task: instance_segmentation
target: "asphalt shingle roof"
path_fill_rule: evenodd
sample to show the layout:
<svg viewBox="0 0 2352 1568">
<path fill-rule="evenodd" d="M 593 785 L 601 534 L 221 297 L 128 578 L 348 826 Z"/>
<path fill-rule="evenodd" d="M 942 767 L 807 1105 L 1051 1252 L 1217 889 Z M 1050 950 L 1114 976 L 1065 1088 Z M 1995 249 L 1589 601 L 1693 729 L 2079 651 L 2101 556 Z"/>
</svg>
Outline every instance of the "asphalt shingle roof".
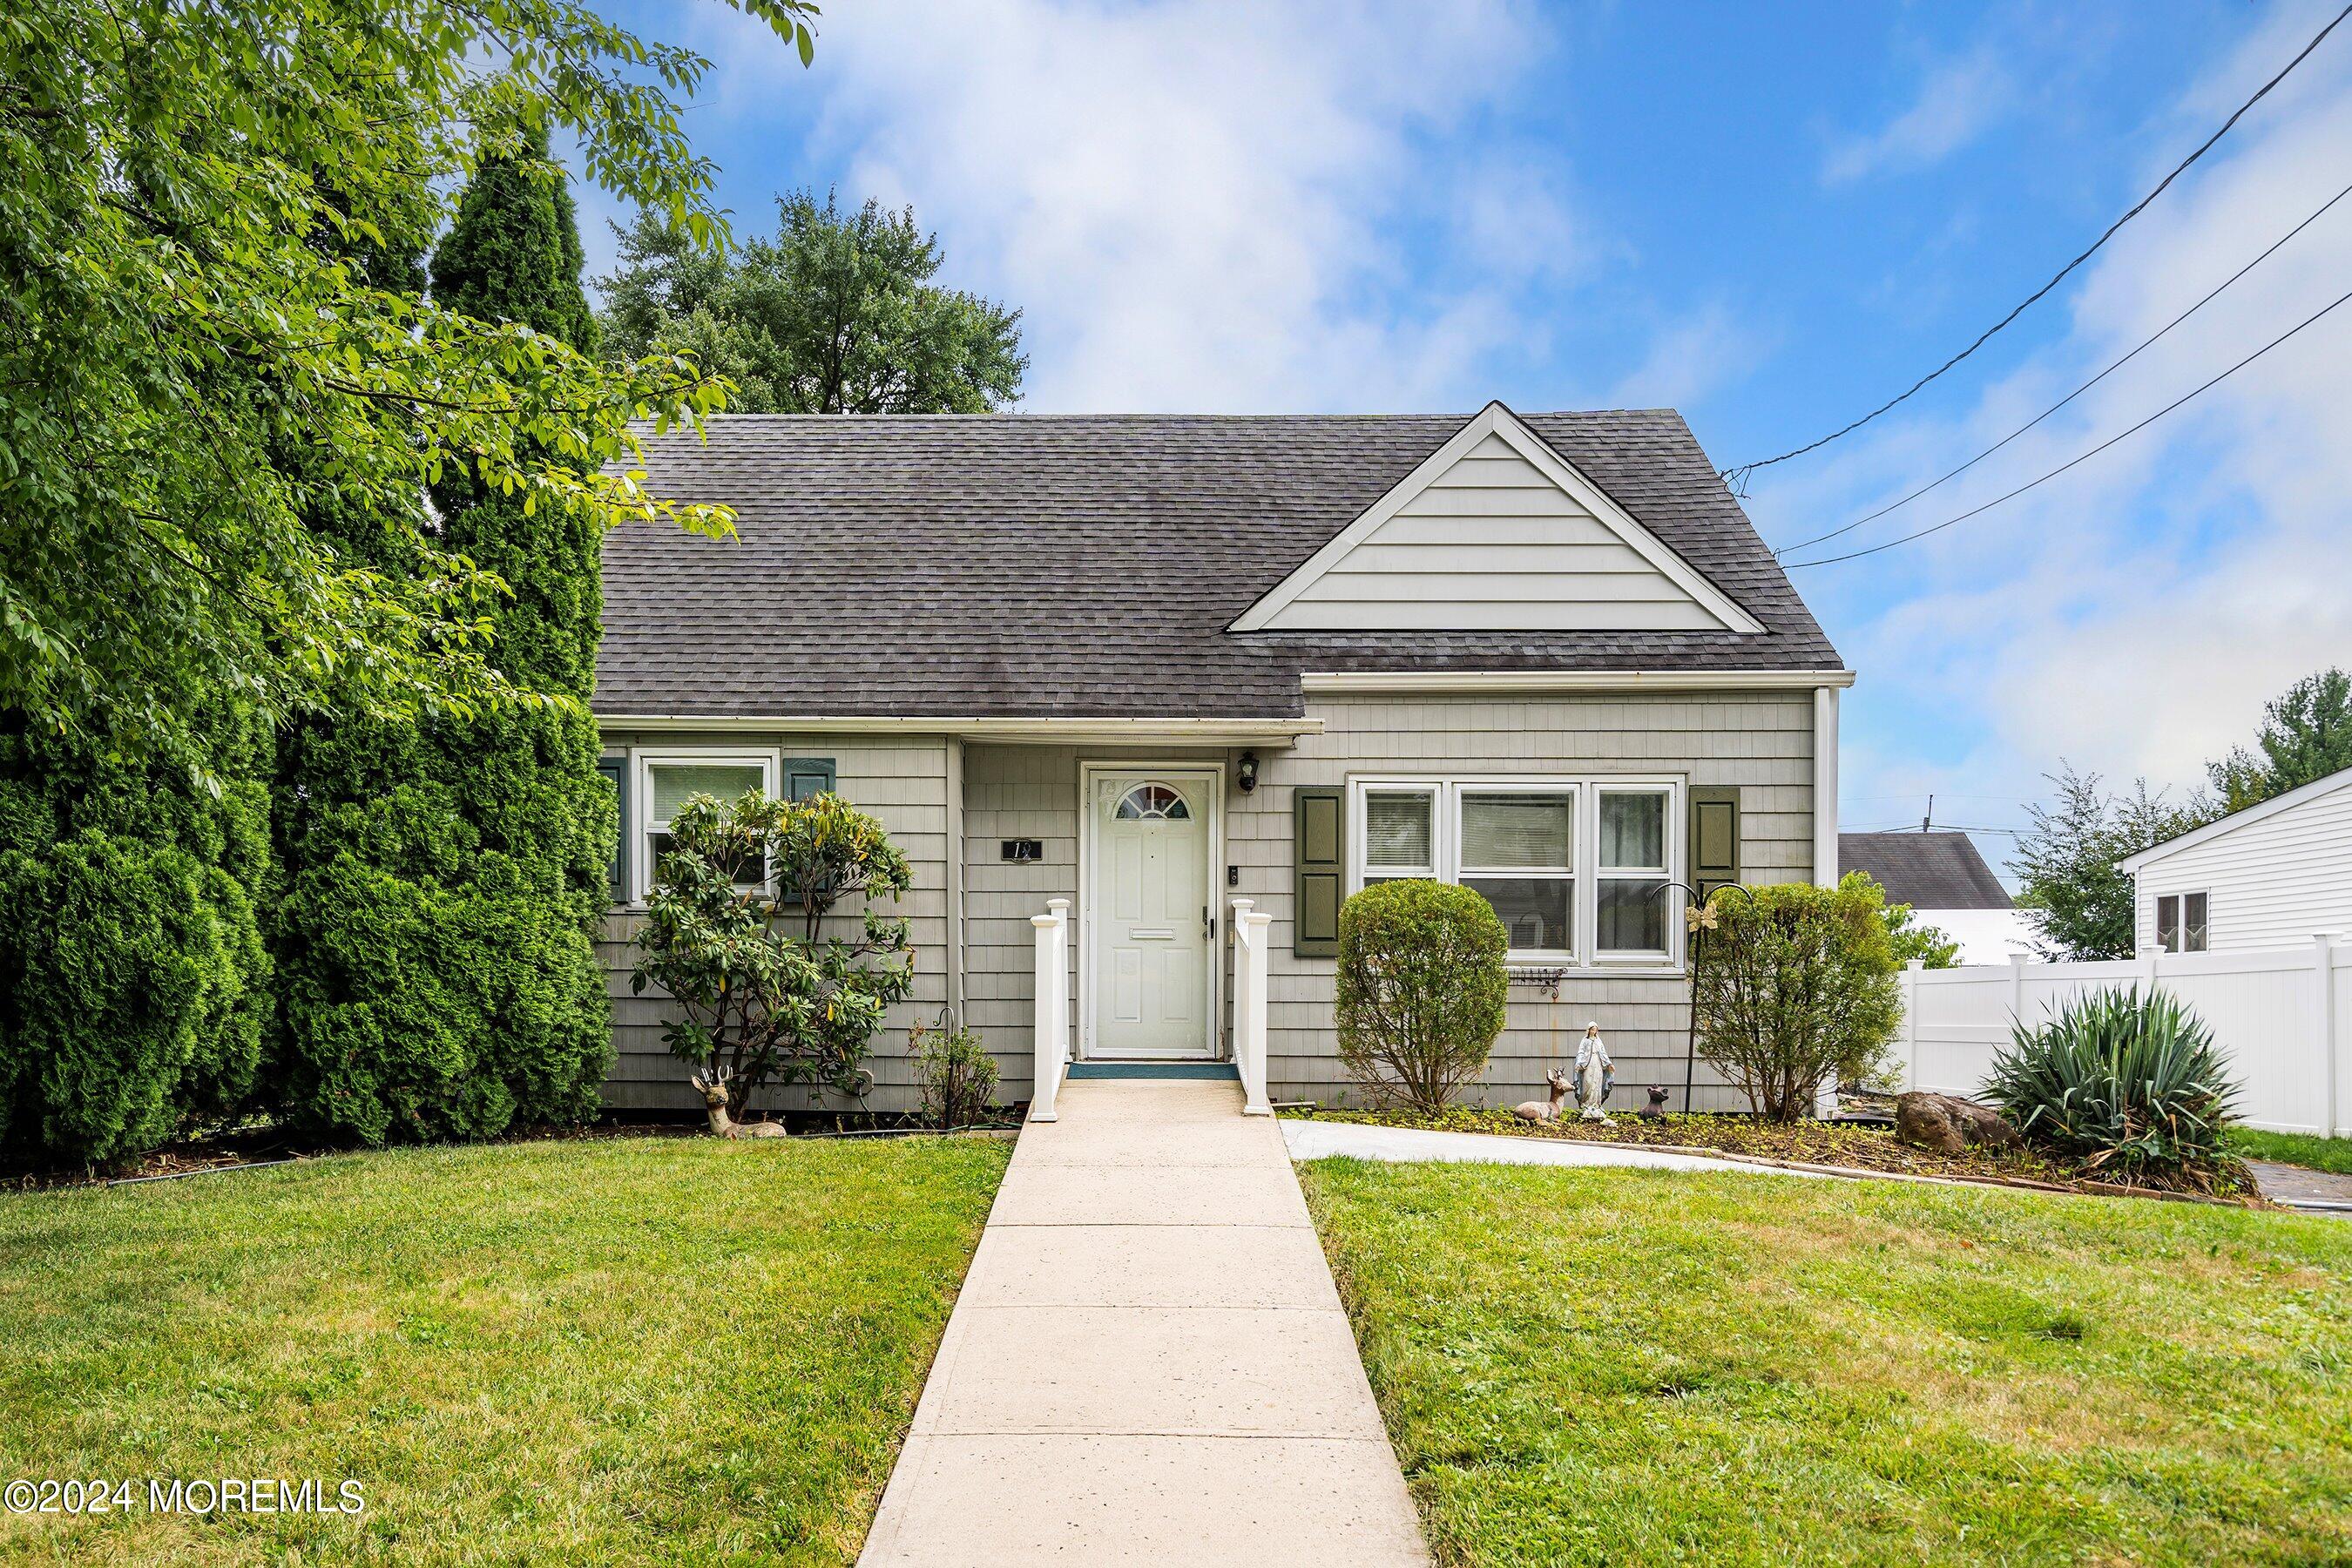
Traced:
<svg viewBox="0 0 2352 1568">
<path fill-rule="evenodd" d="M 1864 870 L 1884 889 L 1890 903 L 1908 904 L 1922 910 L 2007 910 L 2013 901 L 1966 833 L 1956 831 L 1891 831 L 1840 834 L 1840 866 L 1844 871 Z"/>
<path fill-rule="evenodd" d="M 1536 415 L 1526 423 L 1768 628 L 1768 633 L 1227 633 L 1225 626 L 1458 430 L 1472 416 L 719 416 L 704 442 L 688 431 L 648 440 L 646 466 L 655 493 L 734 506 L 740 537 L 710 541 L 663 525 L 630 525 L 604 542 L 604 626 L 595 707 L 608 714 L 723 716 L 1287 717 L 1302 712 L 1301 670 L 1475 668 L 1831 670 L 1839 658 L 1676 413 L 1663 410 Z"/>
</svg>

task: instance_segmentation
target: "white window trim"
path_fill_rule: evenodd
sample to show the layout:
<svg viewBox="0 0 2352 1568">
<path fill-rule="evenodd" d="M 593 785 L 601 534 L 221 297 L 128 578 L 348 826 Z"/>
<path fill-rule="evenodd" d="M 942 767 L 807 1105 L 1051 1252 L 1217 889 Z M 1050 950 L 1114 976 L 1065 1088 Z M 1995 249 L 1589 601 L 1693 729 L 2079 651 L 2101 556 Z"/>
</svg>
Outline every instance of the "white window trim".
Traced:
<svg viewBox="0 0 2352 1568">
<path fill-rule="evenodd" d="M 2181 955 L 2210 952 L 2213 897 L 2209 887 L 2177 889 L 2157 895 L 2153 908 L 2153 934 L 2159 950 L 2168 954 Z M 2189 928 L 2186 905 L 2189 898 L 2201 898 L 2205 900 L 2204 945 L 2192 949 L 2187 945 Z M 2179 946 L 2166 946 L 2163 941 L 2163 904 L 2167 900 L 2177 900 L 2176 934 Z"/>
<path fill-rule="evenodd" d="M 761 772 L 761 793 L 775 795 L 782 755 L 780 750 L 738 748 L 677 748 L 632 753 L 633 804 L 636 819 L 630 826 L 630 884 L 635 906 L 642 907 L 648 899 L 654 868 L 649 839 L 668 826 L 653 820 L 652 769 L 664 765 L 715 765 L 758 766 Z"/>
<path fill-rule="evenodd" d="M 1566 968 L 1612 973 L 1682 973 L 1685 938 L 1680 920 L 1668 916 L 1666 952 L 1598 952 L 1599 801 L 1602 791 L 1643 791 L 1665 796 L 1667 864 L 1663 877 L 1670 885 L 1686 883 L 1685 779 L 1682 775 L 1590 773 L 1543 775 L 1449 773 L 1352 775 L 1349 781 L 1349 893 L 1362 889 L 1369 873 L 1366 864 L 1366 797 L 1377 792 L 1420 792 L 1433 795 L 1434 879 L 1459 883 L 1459 802 L 1461 793 L 1570 793 L 1574 800 L 1575 865 L 1561 876 L 1574 879 L 1572 928 L 1577 945 L 1568 950 L 1511 950 L 1507 957 L 1513 966 Z M 1616 879 L 1659 879 L 1654 871 L 1621 872 Z M 1382 867 L 1376 874 L 1387 877 L 1411 875 Z"/>
</svg>

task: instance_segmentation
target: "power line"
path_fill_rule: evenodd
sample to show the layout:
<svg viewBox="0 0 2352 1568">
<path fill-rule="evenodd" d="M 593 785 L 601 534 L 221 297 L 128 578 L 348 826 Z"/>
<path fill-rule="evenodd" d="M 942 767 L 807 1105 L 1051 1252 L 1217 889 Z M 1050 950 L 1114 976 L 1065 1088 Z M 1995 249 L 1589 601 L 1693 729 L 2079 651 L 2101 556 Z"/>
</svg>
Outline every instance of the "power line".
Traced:
<svg viewBox="0 0 2352 1568">
<path fill-rule="evenodd" d="M 2204 393 L 2352 300 L 2349 291 L 2210 379 L 2130 426 L 2060 466 L 1998 497 L 1941 522 L 1864 549 L 1812 561 L 1786 563 L 1787 571 L 1827 565 L 1874 554 L 1939 531 L 1987 511 L 2055 478 L 2131 437 Z"/>
<path fill-rule="evenodd" d="M 1776 456 L 1724 470 L 1720 476 L 1737 493 L 1744 492 L 1745 482 L 1756 470 L 1804 455 L 1840 438 L 1893 409 L 1967 359 L 2083 265 L 2217 143 L 2248 112 L 2304 61 L 2352 12 L 2352 4 L 2341 10 L 2285 65 L 2137 204 L 2108 226 L 2090 247 L 2064 265 L 2056 274 L 1958 353 L 1893 398 L 1833 432 Z"/>
<path fill-rule="evenodd" d="M 1824 533 L 1773 551 L 1776 558 L 1840 536 L 1897 510 L 1973 468 L 2074 401 L 2176 328 L 2289 242 L 2348 195 L 2352 195 L 2352 184 L 2347 184 L 2295 226 L 2147 339 L 2054 404 L 1976 456 L 1879 510 Z"/>
</svg>

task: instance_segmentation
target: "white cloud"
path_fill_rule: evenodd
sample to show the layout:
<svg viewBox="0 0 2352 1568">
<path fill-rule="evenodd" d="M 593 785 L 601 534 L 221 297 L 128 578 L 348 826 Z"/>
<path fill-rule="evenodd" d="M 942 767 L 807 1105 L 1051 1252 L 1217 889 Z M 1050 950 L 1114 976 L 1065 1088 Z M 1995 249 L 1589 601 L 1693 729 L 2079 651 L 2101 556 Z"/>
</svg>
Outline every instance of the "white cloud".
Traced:
<svg viewBox="0 0 2352 1568">
<path fill-rule="evenodd" d="M 1928 72 L 1911 105 L 1875 132 L 1841 138 L 1825 157 L 1822 176 L 1826 184 L 1846 184 L 1873 174 L 1927 167 L 1967 145 L 2010 110 L 2018 97 L 2011 79 L 1990 47 L 1981 47 L 1964 57 L 1942 63 Z"/>
<path fill-rule="evenodd" d="M 1517 6 L 1484 0 L 1444 11 L 1388 0 L 1339 8 L 1302 0 L 1191 0 L 1119 10 L 1075 0 L 935 1 L 829 11 L 820 47 L 820 145 L 847 162 L 852 191 L 914 204 L 920 220 L 940 229 L 956 280 L 1022 306 L 1033 363 L 1025 405 L 1041 410 L 1313 410 L 1466 405 L 1480 399 L 1479 363 L 1519 336 L 1515 299 L 1586 267 L 1591 248 L 1563 194 L 1523 159 L 1453 132 L 1516 88 L 1540 42 Z M 779 48 L 740 23 L 719 43 L 719 111 L 755 103 L 787 63 Z M 1402 239 L 1431 218 L 1444 239 L 1429 254 Z"/>
<path fill-rule="evenodd" d="M 1917 543 L 1799 577 L 1801 588 L 1843 629 L 1840 644 L 1884 712 L 1948 715 L 1965 742 L 1957 762 L 1927 768 L 1903 759 L 1933 737 L 1911 719 L 1906 746 L 1883 746 L 1849 772 L 1855 795 L 1931 786 L 2030 796 L 2062 757 L 2121 781 L 2143 772 L 2160 785 L 2196 786 L 2207 760 L 2248 739 L 2264 701 L 2312 669 L 2352 658 L 2352 392 L 2350 304 L 2146 432 L 2026 497 Z M 2065 338 L 1985 391 L 1963 416 L 1888 420 L 1811 475 L 1753 503 L 1771 537 L 1790 541 L 1880 504 L 1990 443 L 2155 331 L 2332 196 L 2347 178 L 2340 153 L 2352 136 L 2352 48 L 2323 52 L 2099 258 L 2071 298 Z M 2352 201 L 2347 201 L 2091 395 L 1966 478 L 1837 542 L 1841 548 L 1875 542 L 1955 514 L 2057 465 L 2173 400 L 2337 297 L 2352 276 Z M 2177 127 L 2150 138 L 2140 189 L 2306 39 L 2316 24 L 2299 5 L 2283 10 L 2184 97 Z"/>
</svg>

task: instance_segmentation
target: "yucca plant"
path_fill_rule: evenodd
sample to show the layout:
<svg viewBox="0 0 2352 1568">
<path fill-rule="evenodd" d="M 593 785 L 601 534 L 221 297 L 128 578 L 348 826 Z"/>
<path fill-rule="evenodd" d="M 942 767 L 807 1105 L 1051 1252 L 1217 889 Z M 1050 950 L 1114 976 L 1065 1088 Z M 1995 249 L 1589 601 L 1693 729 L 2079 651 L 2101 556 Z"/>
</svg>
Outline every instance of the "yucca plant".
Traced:
<svg viewBox="0 0 2352 1568">
<path fill-rule="evenodd" d="M 2243 1166 L 2223 1148 L 2223 1130 L 2233 1121 L 2236 1087 L 2208 1026 L 2177 997 L 2153 989 L 2145 996 L 2136 988 L 2105 988 L 2074 997 L 2038 1028 L 2017 1023 L 2011 1044 L 1995 1060 L 1984 1093 L 2030 1142 L 2080 1162 L 2084 1171 L 2129 1184 L 2206 1192 L 2243 1184 Z"/>
</svg>

